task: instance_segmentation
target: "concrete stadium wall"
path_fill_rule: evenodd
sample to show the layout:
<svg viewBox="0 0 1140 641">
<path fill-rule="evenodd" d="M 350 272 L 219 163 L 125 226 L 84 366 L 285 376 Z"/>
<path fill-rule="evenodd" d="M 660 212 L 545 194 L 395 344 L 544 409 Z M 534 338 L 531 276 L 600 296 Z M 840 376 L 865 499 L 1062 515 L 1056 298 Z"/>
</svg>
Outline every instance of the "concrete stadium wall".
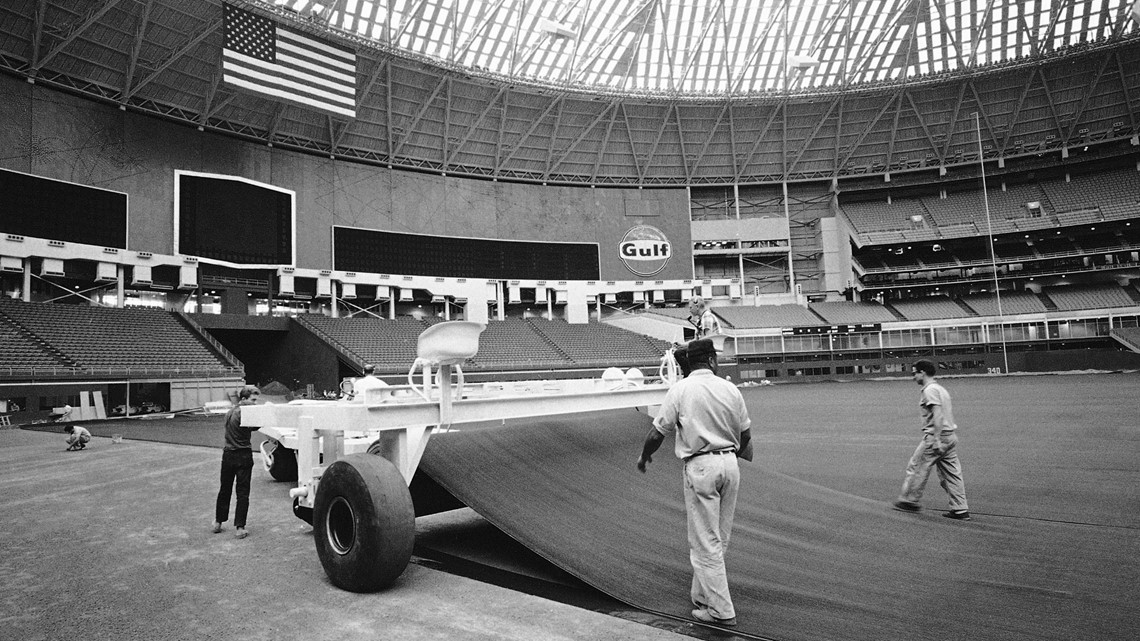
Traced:
<svg viewBox="0 0 1140 641">
<path fill-rule="evenodd" d="M 683 188 L 643 190 L 553 186 L 488 181 L 395 170 L 269 147 L 131 112 L 0 75 L 0 149 L 0 167 L 35 175 L 126 192 L 129 199 L 129 249 L 172 255 L 174 243 L 174 171 L 183 170 L 241 177 L 297 191 L 297 267 L 326 270 L 332 267 L 331 226 L 336 225 L 388 231 L 496 239 L 599 243 L 601 280 L 642 280 L 621 262 L 617 247 L 628 229 L 641 224 L 657 227 L 669 239 L 675 255 L 654 279 L 688 279 L 693 277 L 688 191 Z M 242 233 L 239 220 L 232 230 L 219 230 L 219 234 Z"/>
</svg>

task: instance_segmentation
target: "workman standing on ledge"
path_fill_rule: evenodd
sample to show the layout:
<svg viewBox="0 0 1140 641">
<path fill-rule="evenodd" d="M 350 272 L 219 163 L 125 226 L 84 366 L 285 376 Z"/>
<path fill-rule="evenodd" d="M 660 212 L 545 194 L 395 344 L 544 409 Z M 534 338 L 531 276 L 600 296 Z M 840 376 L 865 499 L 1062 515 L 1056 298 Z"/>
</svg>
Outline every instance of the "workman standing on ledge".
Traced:
<svg viewBox="0 0 1140 641">
<path fill-rule="evenodd" d="M 689 342 L 686 351 L 691 373 L 668 391 L 652 428 L 646 438 L 637 466 L 643 474 L 668 433 L 675 433 L 675 455 L 684 461 L 683 482 L 690 556 L 693 572 L 690 596 L 695 607 L 691 614 L 698 621 L 726 626 L 736 626 L 735 610 L 730 596 L 725 565 L 725 557 L 732 529 L 740 481 L 740 473 L 737 458 L 752 459 L 750 420 L 742 394 L 733 384 L 717 376 L 717 357 L 713 342 L 707 338 Z"/>
</svg>

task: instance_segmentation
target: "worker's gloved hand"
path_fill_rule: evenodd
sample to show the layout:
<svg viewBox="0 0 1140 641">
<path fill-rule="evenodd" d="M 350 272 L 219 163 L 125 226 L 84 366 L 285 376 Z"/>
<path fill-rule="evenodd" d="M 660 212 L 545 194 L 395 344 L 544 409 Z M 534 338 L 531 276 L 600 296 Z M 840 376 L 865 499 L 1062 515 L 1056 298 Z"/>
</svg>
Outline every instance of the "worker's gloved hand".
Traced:
<svg viewBox="0 0 1140 641">
<path fill-rule="evenodd" d="M 637 467 L 641 473 L 645 473 L 647 468 L 647 464 L 652 462 L 652 456 L 642 456 L 638 458 Z"/>
</svg>

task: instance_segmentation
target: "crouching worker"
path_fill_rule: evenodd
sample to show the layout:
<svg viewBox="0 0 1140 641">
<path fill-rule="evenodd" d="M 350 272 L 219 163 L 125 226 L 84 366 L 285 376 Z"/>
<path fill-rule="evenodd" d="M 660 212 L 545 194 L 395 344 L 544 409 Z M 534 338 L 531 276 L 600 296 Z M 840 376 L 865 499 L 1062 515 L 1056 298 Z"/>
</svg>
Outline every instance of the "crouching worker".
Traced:
<svg viewBox="0 0 1140 641">
<path fill-rule="evenodd" d="M 85 449 L 86 444 L 91 441 L 91 433 L 85 428 L 81 426 L 68 425 L 64 428 L 64 432 L 68 434 L 66 441 L 68 446 L 66 451 L 72 451 Z"/>
</svg>

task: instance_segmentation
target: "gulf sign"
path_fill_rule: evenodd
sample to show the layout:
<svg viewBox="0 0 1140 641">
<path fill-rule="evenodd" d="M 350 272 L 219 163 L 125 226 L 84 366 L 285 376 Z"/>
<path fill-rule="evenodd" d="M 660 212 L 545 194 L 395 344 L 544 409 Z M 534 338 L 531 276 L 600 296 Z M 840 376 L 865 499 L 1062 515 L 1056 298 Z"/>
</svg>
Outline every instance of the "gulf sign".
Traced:
<svg viewBox="0 0 1140 641">
<path fill-rule="evenodd" d="M 634 274 L 645 277 L 652 276 L 663 270 L 672 254 L 671 245 L 667 237 L 657 228 L 645 225 L 638 225 L 627 231 L 619 246 L 619 255 L 626 267 Z"/>
</svg>

